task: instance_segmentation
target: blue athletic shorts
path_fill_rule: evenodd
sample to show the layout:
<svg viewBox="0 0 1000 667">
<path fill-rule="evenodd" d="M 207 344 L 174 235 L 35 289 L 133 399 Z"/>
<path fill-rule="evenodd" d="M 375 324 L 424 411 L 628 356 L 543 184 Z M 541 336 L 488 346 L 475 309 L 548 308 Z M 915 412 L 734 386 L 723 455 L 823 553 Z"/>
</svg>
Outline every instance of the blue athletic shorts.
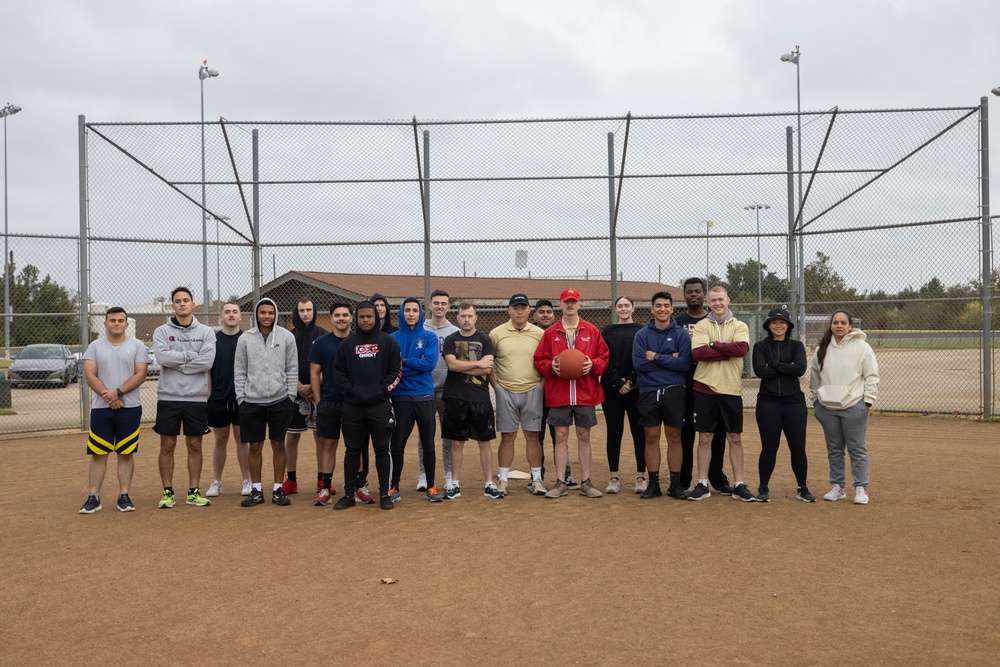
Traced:
<svg viewBox="0 0 1000 667">
<path fill-rule="evenodd" d="M 142 411 L 141 406 L 129 408 L 122 408 L 115 410 L 108 408 L 92 409 L 90 419 L 91 423 L 88 440 L 87 453 L 91 455 L 104 456 L 116 451 L 119 455 L 128 455 L 137 451 Z"/>
</svg>

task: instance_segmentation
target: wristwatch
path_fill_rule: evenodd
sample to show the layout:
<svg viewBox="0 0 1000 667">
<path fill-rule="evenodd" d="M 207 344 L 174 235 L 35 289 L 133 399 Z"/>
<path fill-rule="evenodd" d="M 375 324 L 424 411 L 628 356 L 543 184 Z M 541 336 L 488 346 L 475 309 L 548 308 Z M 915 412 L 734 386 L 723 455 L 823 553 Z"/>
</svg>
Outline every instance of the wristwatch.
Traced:
<svg viewBox="0 0 1000 667">
<path fill-rule="evenodd" d="M 119 399 L 123 398 L 124 394 L 120 388 L 120 387 L 116 389 L 117 395 Z"/>
<path fill-rule="evenodd" d="M 660 360 L 662 355 L 659 353 L 654 353 L 654 361 L 658 361 Z"/>
<path fill-rule="evenodd" d="M 714 341 L 710 341 L 709 346 L 710 348 L 714 348 Z"/>
</svg>

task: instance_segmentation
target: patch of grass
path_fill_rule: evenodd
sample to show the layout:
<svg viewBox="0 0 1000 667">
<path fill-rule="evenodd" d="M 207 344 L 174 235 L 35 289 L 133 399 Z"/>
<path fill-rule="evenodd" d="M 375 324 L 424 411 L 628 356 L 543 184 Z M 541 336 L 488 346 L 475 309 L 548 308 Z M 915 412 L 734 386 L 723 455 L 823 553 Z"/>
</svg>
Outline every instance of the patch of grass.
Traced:
<svg viewBox="0 0 1000 667">
<path fill-rule="evenodd" d="M 17 413 L 13 410 L 0 408 L 0 416 L 11 415 L 16 415 Z"/>
</svg>

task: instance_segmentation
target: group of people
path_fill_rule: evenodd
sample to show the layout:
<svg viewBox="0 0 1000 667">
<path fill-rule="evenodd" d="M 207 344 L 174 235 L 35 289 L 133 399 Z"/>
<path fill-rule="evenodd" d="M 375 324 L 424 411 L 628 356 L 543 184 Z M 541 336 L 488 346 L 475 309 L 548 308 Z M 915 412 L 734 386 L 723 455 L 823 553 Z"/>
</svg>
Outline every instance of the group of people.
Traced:
<svg viewBox="0 0 1000 667">
<path fill-rule="evenodd" d="M 478 445 L 484 497 L 499 500 L 509 494 L 516 435 L 523 433 L 531 494 L 556 500 L 574 490 L 591 499 L 604 495 L 593 483 L 591 430 L 597 423 L 596 406 L 601 405 L 607 421 L 607 451 L 610 479 L 603 493 L 620 493 L 621 448 L 626 416 L 633 439 L 637 473 L 633 490 L 644 500 L 660 497 L 661 436 L 667 440 L 668 497 L 698 501 L 717 493 L 745 501 L 770 501 L 769 485 L 782 432 L 789 447 L 799 500 L 816 502 L 807 485 L 806 430 L 807 403 L 799 379 L 809 371 L 809 394 L 826 439 L 832 488 L 826 500 L 846 497 L 844 451 L 850 456 L 856 503 L 867 503 L 868 471 L 865 435 L 869 410 L 877 395 L 878 371 L 874 354 L 846 311 L 836 311 L 810 363 L 803 344 L 789 336 L 795 325 L 785 309 L 772 309 L 763 325 L 767 336 L 752 348 L 753 370 L 761 379 L 756 412 L 762 447 L 758 465 L 760 485 L 755 496 L 744 480 L 742 374 L 750 339 L 747 325 L 734 317 L 726 290 L 692 277 L 682 286 L 687 310 L 676 317 L 670 292 L 656 292 L 649 301 L 652 317 L 646 326 L 633 321 L 634 300 L 621 296 L 614 305 L 618 321 L 601 329 L 580 317 L 581 294 L 571 287 L 560 294 L 560 314 L 545 298 L 532 305 L 524 293 L 510 296 L 507 321 L 487 333 L 478 330 L 475 304 L 463 300 L 457 306 L 456 325 L 448 321 L 451 297 L 440 289 L 431 294 L 428 319 L 418 298 L 404 298 L 393 326 L 387 298 L 377 294 L 355 306 L 335 302 L 330 308 L 331 332 L 317 326 L 315 301 L 303 296 L 292 315 L 292 330 L 276 324 L 279 308 L 267 297 L 254 304 L 253 327 L 243 332 L 239 305 L 224 304 L 219 332 L 197 321 L 191 291 L 180 286 L 171 293 L 173 316 L 153 333 L 153 352 L 161 368 L 154 430 L 160 437 L 159 470 L 163 487 L 159 508 L 174 507 L 174 450 L 182 430 L 188 454 L 187 504 L 202 507 L 220 494 L 230 435 L 236 440 L 244 508 L 265 503 L 261 477 L 264 440 L 270 441 L 273 463 L 272 504 L 287 506 L 298 491 L 297 458 L 301 434 L 312 429 L 316 442 L 317 476 L 315 506 L 327 506 L 337 494 L 333 481 L 339 444 L 343 437 L 343 493 L 333 506 L 339 510 L 376 502 L 387 511 L 400 501 L 405 447 L 415 427 L 418 435 L 419 491 L 430 503 L 461 498 L 464 443 L 473 439 Z M 142 410 L 138 389 L 146 377 L 146 346 L 126 334 L 127 313 L 114 306 L 105 315 L 106 335 L 93 342 L 84 354 L 86 383 L 93 391 L 88 451 L 90 458 L 89 496 L 80 513 L 101 510 L 100 492 L 110 452 L 118 453 L 119 511 L 135 510 L 129 495 Z M 201 494 L 202 437 L 214 430 L 213 481 Z M 554 481 L 545 483 L 545 424 L 553 441 Z M 571 426 L 577 435 L 580 482 L 573 479 L 568 446 Z M 444 480 L 440 490 L 436 482 L 438 420 L 441 432 Z M 369 442 L 375 459 L 378 494 L 369 492 Z M 733 481 L 722 470 L 727 442 Z M 492 442 L 500 432 L 495 476 Z"/>
</svg>

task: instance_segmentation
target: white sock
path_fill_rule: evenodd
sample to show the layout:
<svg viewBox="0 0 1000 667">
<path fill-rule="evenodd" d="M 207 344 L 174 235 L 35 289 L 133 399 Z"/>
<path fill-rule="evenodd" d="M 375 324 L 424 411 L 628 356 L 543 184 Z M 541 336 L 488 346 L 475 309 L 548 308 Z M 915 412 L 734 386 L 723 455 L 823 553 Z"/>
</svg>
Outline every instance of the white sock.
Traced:
<svg viewBox="0 0 1000 667">
<path fill-rule="evenodd" d="M 453 479 L 451 474 L 446 474 L 445 477 L 445 484 L 446 488 L 452 485 L 452 481 Z"/>
<path fill-rule="evenodd" d="M 531 467 L 531 473 L 532 479 L 542 479 L 542 467 L 536 467 L 538 468 Z"/>
<path fill-rule="evenodd" d="M 259 483 L 253 483 L 252 485 L 253 489 L 257 490 L 258 491 L 262 491 L 262 483 L 258 482 Z"/>
<path fill-rule="evenodd" d="M 499 467 L 499 479 L 502 481 L 508 481 L 508 475 L 510 468 L 508 467 Z"/>
<path fill-rule="evenodd" d="M 698 483 L 703 485 L 707 488 L 709 488 L 709 480 L 707 479 L 700 479 L 699 478 Z"/>
<path fill-rule="evenodd" d="M 273 486 L 273 491 L 275 491 L 282 487 L 282 484 L 280 483 L 275 482 Z"/>
</svg>

